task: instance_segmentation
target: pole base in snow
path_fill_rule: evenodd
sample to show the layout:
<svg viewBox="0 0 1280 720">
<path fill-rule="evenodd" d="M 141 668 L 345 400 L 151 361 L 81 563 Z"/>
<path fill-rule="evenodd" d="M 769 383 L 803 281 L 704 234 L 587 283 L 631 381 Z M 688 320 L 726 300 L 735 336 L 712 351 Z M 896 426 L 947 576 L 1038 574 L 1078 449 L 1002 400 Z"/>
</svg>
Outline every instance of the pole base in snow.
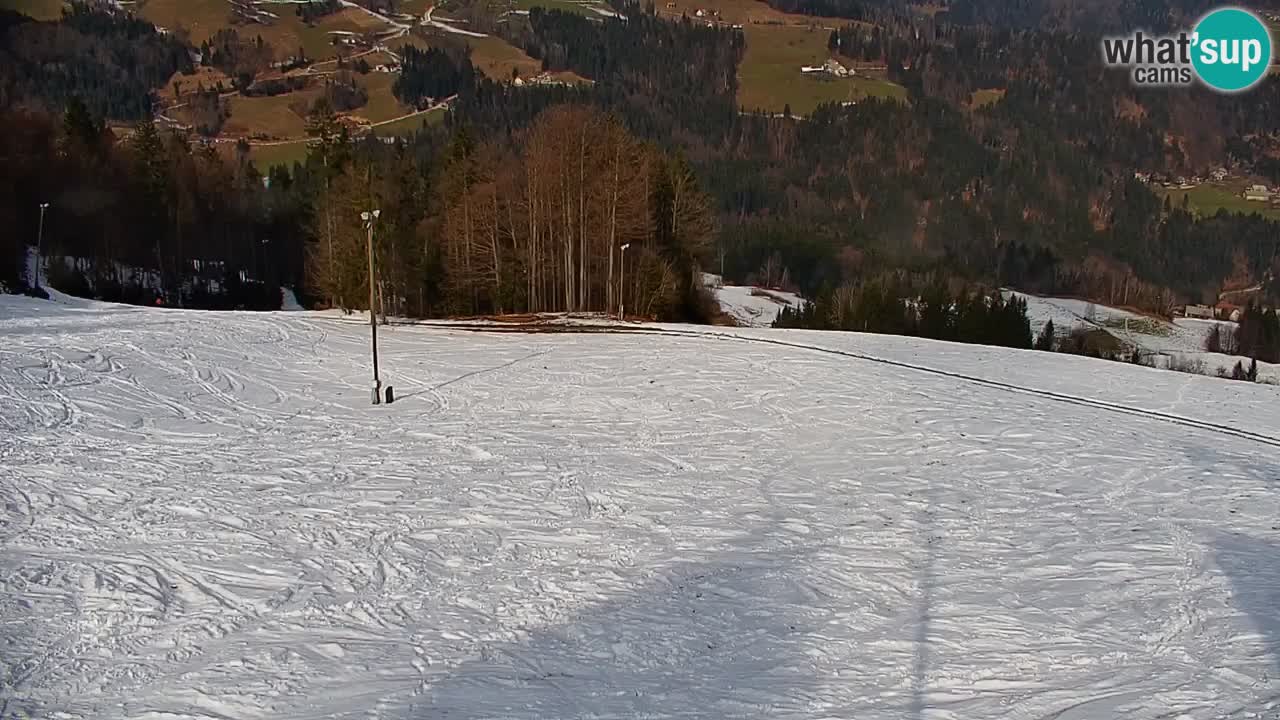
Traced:
<svg viewBox="0 0 1280 720">
<path fill-rule="evenodd" d="M 373 405 L 379 405 L 381 401 L 380 393 L 378 388 L 374 387 L 371 391 Z"/>
<path fill-rule="evenodd" d="M 387 386 L 385 389 L 385 404 L 389 405 L 394 402 L 394 395 L 392 386 Z"/>
</svg>

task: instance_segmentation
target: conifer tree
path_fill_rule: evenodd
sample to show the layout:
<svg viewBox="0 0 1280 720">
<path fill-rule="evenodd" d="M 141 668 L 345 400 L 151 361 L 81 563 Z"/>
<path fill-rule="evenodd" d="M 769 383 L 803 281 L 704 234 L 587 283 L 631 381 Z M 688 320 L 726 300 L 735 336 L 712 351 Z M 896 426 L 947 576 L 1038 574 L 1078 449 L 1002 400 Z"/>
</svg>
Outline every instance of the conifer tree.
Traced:
<svg viewBox="0 0 1280 720">
<path fill-rule="evenodd" d="M 1052 351 L 1054 347 L 1054 340 L 1055 328 L 1052 320 L 1048 320 L 1036 340 L 1034 349 L 1042 351 Z"/>
</svg>

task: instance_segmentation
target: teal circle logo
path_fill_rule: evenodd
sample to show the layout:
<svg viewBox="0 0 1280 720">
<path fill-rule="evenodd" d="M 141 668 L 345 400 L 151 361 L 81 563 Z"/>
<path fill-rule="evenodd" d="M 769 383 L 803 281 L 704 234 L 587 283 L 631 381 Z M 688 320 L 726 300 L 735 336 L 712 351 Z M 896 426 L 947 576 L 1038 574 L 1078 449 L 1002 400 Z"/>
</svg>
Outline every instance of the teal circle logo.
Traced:
<svg viewBox="0 0 1280 720">
<path fill-rule="evenodd" d="M 1211 88 L 1224 92 L 1236 92 L 1248 89 L 1257 83 L 1269 72 L 1272 58 L 1272 39 L 1266 24 L 1251 12 L 1237 8 L 1223 8 L 1207 14 L 1195 28 L 1192 51 L 1193 66 L 1201 80 Z"/>
</svg>

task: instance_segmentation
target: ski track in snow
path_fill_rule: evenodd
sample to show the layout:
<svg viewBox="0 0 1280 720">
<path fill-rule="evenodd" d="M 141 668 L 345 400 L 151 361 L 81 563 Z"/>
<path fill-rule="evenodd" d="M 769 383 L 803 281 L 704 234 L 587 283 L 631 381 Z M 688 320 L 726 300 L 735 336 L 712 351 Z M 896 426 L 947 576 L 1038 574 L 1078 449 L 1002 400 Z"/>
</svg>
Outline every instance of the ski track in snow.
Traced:
<svg viewBox="0 0 1280 720">
<path fill-rule="evenodd" d="M 392 407 L 368 405 L 367 327 L 315 313 L 200 313 L 0 298 L 0 717 L 85 718 L 772 718 L 1043 719 L 1280 717 L 1280 449 L 1280 390 L 1073 357 L 856 334 L 649 326 L 644 334 L 492 334 L 400 325 L 379 333 L 383 370 L 401 397 Z"/>
</svg>

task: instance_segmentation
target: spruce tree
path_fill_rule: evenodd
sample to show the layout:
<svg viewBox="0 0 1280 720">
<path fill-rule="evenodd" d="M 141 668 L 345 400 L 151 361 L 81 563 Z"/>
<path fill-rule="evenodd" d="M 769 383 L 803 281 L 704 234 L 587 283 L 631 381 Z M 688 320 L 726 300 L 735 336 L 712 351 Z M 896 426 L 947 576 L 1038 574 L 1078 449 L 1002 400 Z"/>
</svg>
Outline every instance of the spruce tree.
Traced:
<svg viewBox="0 0 1280 720">
<path fill-rule="evenodd" d="M 1054 339 L 1055 329 L 1052 320 L 1048 320 L 1035 342 L 1034 349 L 1042 351 L 1052 351 L 1054 347 Z"/>
<path fill-rule="evenodd" d="M 1238 361 L 1235 365 L 1231 373 L 1231 378 L 1234 380 L 1247 380 L 1247 373 L 1244 369 L 1241 361 Z"/>
</svg>

